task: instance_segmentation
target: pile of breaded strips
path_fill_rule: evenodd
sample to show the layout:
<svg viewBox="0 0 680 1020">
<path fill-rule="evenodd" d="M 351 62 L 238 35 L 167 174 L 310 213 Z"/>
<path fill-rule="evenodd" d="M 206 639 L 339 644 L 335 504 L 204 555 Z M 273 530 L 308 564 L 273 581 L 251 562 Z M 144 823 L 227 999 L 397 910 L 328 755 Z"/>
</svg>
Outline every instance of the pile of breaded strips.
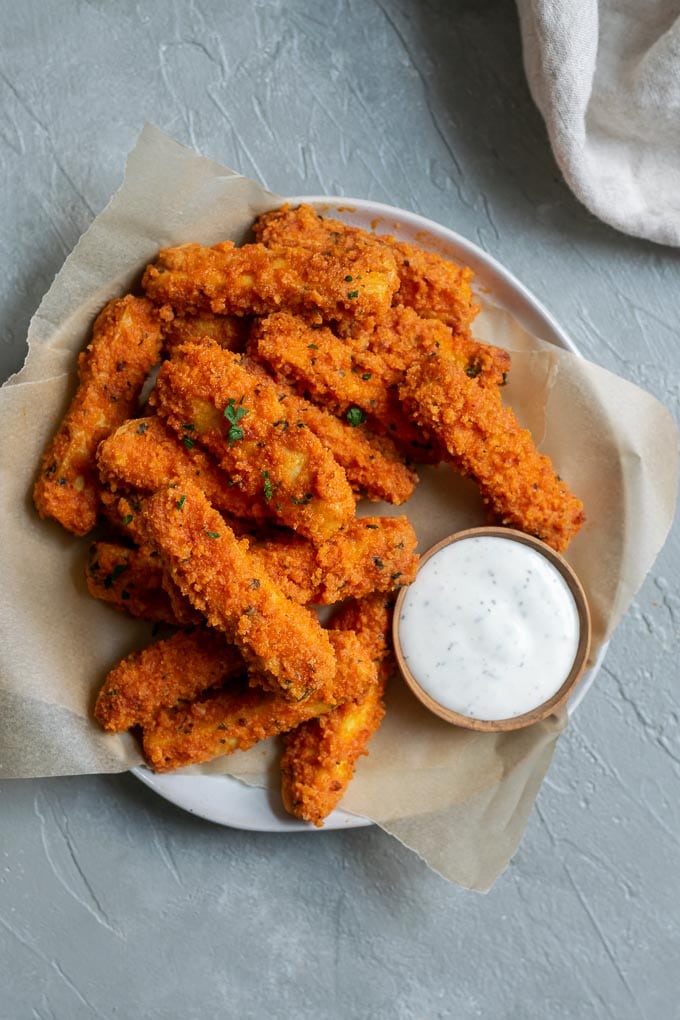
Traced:
<svg viewBox="0 0 680 1020">
<path fill-rule="evenodd" d="M 126 658 L 109 672 L 96 703 L 95 718 L 110 732 L 140 727 L 145 758 L 155 771 L 166 771 L 244 749 L 274 734 L 285 734 L 281 791 L 288 811 L 318 825 L 338 803 L 384 713 L 383 691 L 391 670 L 390 635 L 393 592 L 416 576 L 416 537 L 407 517 L 355 516 L 358 498 L 404 504 L 419 480 L 412 465 L 446 462 L 476 480 L 491 520 L 530 532 L 562 551 L 583 522 L 583 508 L 499 398 L 511 360 L 505 351 L 473 340 L 469 327 L 476 313 L 469 270 L 414 246 L 319 217 L 310 207 L 284 207 L 257 219 L 254 244 L 184 245 L 162 251 L 143 276 L 144 297 L 129 295 L 109 302 L 95 322 L 91 343 L 79 357 L 79 388 L 41 463 L 34 495 L 37 510 L 79 536 L 106 522 L 110 535 L 92 544 L 86 577 L 91 594 L 132 616 L 173 626 L 173 634 Z M 340 604 L 326 628 L 310 606 Z M 139 399 L 150 372 L 160 362 L 157 379 L 144 408 Z"/>
</svg>

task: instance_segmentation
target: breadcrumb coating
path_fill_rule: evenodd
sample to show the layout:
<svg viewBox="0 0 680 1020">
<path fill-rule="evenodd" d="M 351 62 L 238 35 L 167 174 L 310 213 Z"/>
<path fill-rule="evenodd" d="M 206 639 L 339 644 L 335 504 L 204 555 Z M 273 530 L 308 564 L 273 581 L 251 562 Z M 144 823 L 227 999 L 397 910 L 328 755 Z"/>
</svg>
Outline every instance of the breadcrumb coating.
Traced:
<svg viewBox="0 0 680 1020">
<path fill-rule="evenodd" d="M 337 705 L 359 696 L 376 682 L 376 665 L 367 653 L 361 637 L 350 632 L 328 632 L 337 661 L 337 673 L 331 682 L 326 682 L 313 694 L 299 702 L 290 702 L 280 695 L 243 684 L 234 684 L 217 691 L 204 693 L 191 703 L 158 711 L 152 720 L 144 725 L 143 738 L 144 755 L 155 772 L 164 772 L 249 748 L 259 741 L 291 729 L 304 721 L 330 711 Z"/>
<path fill-rule="evenodd" d="M 268 366 L 277 377 L 291 384 L 300 395 L 310 398 L 351 423 L 361 424 L 367 420 L 370 427 L 387 435 L 418 462 L 439 462 L 441 455 L 427 435 L 410 421 L 403 410 L 394 381 L 394 374 L 379 355 L 370 351 L 356 352 L 325 327 L 313 329 L 300 318 L 284 313 L 277 313 L 257 322 L 252 329 L 249 352 Z"/>
<path fill-rule="evenodd" d="M 113 489 L 136 490 L 141 493 L 152 493 L 174 481 L 192 480 L 200 486 L 213 506 L 228 515 L 244 519 L 263 521 L 272 517 L 263 498 L 246 494 L 222 471 L 212 457 L 196 444 L 193 428 L 182 427 L 179 436 L 157 416 L 129 420 L 99 445 L 97 460 L 102 480 Z"/>
<path fill-rule="evenodd" d="M 256 243 L 236 248 L 230 241 L 209 247 L 191 243 L 174 248 L 161 249 L 157 262 L 147 267 L 141 284 L 150 300 L 163 305 L 168 304 L 181 313 L 207 311 L 220 314 L 264 315 L 283 308 L 298 313 L 331 319 L 383 314 L 389 307 L 399 284 L 394 255 L 386 249 L 381 251 L 356 247 L 333 258 L 306 248 L 284 247 L 275 250 Z"/>
<path fill-rule="evenodd" d="M 276 385 L 279 402 L 284 405 L 288 418 L 303 422 L 327 448 L 344 471 L 354 491 L 372 501 L 385 501 L 399 506 L 411 496 L 418 481 L 418 474 L 405 464 L 396 446 L 389 438 L 376 435 L 363 424 L 352 426 L 315 404 L 298 396 L 293 387 L 277 378 Z M 256 374 L 266 374 L 265 367 L 249 358 L 246 363 L 249 370 Z"/>
<path fill-rule="evenodd" d="M 181 437 L 191 425 L 191 441 L 205 446 L 246 496 L 260 501 L 264 499 L 270 511 L 283 523 L 313 540 L 323 541 L 354 517 L 355 501 L 344 471 L 311 430 L 287 411 L 285 402 L 280 403 L 275 383 L 249 371 L 238 357 L 209 341 L 181 346 L 159 372 L 153 399 L 160 413 Z"/>
<path fill-rule="evenodd" d="M 497 392 L 479 387 L 456 364 L 441 358 L 433 358 L 409 368 L 400 391 L 406 406 L 416 421 L 435 435 L 448 451 L 457 469 L 476 480 L 485 503 L 498 523 L 513 527 L 540 538 L 559 552 L 564 551 L 585 520 L 582 502 L 572 494 L 556 473 L 548 457 L 537 452 L 529 431 L 521 428 L 513 411 L 503 406 Z"/>
<path fill-rule="evenodd" d="M 144 726 L 152 720 L 160 709 L 191 701 L 205 690 L 221 686 L 246 672 L 245 664 L 238 650 L 217 632 L 202 626 L 189 632 L 179 632 L 128 656 L 109 672 L 98 696 L 94 713 L 97 720 L 108 732 L 120 732 L 138 725 Z"/>
<path fill-rule="evenodd" d="M 163 350 L 170 355 L 174 348 L 184 343 L 207 338 L 216 342 L 223 348 L 239 353 L 244 351 L 248 337 L 251 318 L 232 315 L 219 315 L 208 311 L 195 314 L 175 315 L 169 306 L 160 310 L 163 339 Z"/>
<path fill-rule="evenodd" d="M 134 412 L 144 382 L 151 368 L 160 358 L 161 336 L 158 312 L 148 300 L 128 295 L 108 303 L 95 321 L 91 341 L 78 360 L 79 385 L 66 414 L 43 456 L 33 494 L 35 505 L 41 517 L 54 519 L 76 535 L 84 535 L 94 527 L 100 505 L 100 485 L 94 457 L 99 443 Z"/>
<path fill-rule="evenodd" d="M 284 691 L 287 698 L 300 699 L 333 679 L 336 667 L 335 657 L 326 633 L 311 612 L 291 602 L 271 580 L 257 560 L 249 553 L 247 539 L 238 540 L 218 512 L 213 509 L 200 489 L 191 482 L 179 487 L 163 490 L 143 500 L 141 514 L 149 541 L 161 554 L 166 569 L 185 597 L 203 614 L 210 625 L 224 632 L 240 649 L 251 667 L 262 670 L 269 685 Z"/>
<path fill-rule="evenodd" d="M 366 640 L 374 639 L 377 651 L 375 660 L 378 670 L 375 680 L 362 695 L 334 709 L 325 715 L 302 724 L 285 736 L 285 751 L 281 760 L 282 783 L 281 788 L 284 807 L 290 813 L 319 827 L 339 803 L 354 775 L 356 763 L 361 756 L 367 754 L 367 744 L 378 728 L 385 713 L 383 698 L 385 683 L 390 671 L 388 637 L 390 631 L 393 599 L 374 594 L 363 599 L 351 600 L 334 618 L 331 626 L 339 630 L 353 630 Z"/>
<path fill-rule="evenodd" d="M 356 519 L 330 540 L 317 546 L 297 536 L 285 534 L 259 542 L 251 541 L 250 551 L 270 576 L 292 600 L 303 604 L 329 605 L 350 597 L 358 598 L 373 592 L 387 592 L 414 580 L 418 561 L 415 551 L 417 538 L 408 519 L 403 516 L 398 518 L 370 517 Z"/>
<path fill-rule="evenodd" d="M 510 369 L 511 358 L 508 352 L 501 348 L 479 342 L 468 332 L 454 332 L 440 320 L 423 318 L 411 308 L 400 305 L 393 308 L 381 319 L 355 329 L 351 338 L 352 345 L 360 358 L 362 349 L 379 355 L 389 371 L 384 378 L 390 384 L 401 384 L 405 372 L 415 361 L 435 355 L 452 360 L 481 386 L 496 387 L 504 385 Z"/>
<path fill-rule="evenodd" d="M 169 598 L 162 586 L 163 567 L 159 555 L 149 548 L 131 549 L 118 543 L 102 542 L 91 543 L 86 570 L 86 581 L 89 592 L 95 598 L 106 602 L 118 610 L 136 618 L 159 622 L 174 623 L 175 617 Z"/>
<path fill-rule="evenodd" d="M 400 285 L 394 300 L 411 307 L 425 318 L 437 318 L 456 329 L 466 329 L 479 310 L 471 290 L 472 270 L 418 246 L 399 241 L 390 235 L 377 235 L 332 219 L 321 218 L 308 204 L 294 209 L 285 204 L 280 209 L 262 214 L 253 227 L 257 241 L 276 249 L 289 245 L 333 255 L 348 252 L 359 246 L 372 248 L 377 251 L 388 251 L 394 256 Z"/>
</svg>

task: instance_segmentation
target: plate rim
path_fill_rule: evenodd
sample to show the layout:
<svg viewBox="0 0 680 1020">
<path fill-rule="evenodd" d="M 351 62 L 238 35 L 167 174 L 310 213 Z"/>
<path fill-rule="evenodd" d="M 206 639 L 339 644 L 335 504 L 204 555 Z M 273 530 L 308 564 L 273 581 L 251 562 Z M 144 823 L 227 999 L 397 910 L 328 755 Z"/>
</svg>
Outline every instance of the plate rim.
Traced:
<svg viewBox="0 0 680 1020">
<path fill-rule="evenodd" d="M 371 213 L 374 218 L 391 219 L 394 224 L 407 225 L 419 231 L 441 237 L 464 254 L 464 261 L 481 266 L 499 279 L 515 296 L 519 295 L 526 308 L 527 317 L 542 321 L 547 330 L 540 338 L 565 349 L 580 358 L 584 357 L 572 339 L 544 304 L 504 265 L 474 242 L 448 227 L 420 214 L 379 202 L 347 196 L 302 195 L 282 199 L 281 204 L 299 205 L 308 204 L 315 208 L 323 207 L 323 211 Z M 235 777 L 223 774 L 208 775 L 181 773 L 156 775 L 142 763 L 129 770 L 137 779 L 163 799 L 195 816 L 219 825 L 245 831 L 255 831 L 281 834 L 291 832 L 320 832 L 369 826 L 375 823 L 369 818 L 336 808 L 321 828 L 294 818 L 279 819 L 275 814 L 261 823 L 240 821 L 236 824 L 219 817 L 201 805 L 202 798 L 198 798 L 192 807 L 179 788 L 174 791 L 165 787 L 173 781 L 190 779 L 202 781 L 208 786 L 215 781 L 221 788 L 221 798 L 232 790 L 232 796 L 260 797 L 268 792 L 262 788 L 249 785 Z M 567 704 L 568 719 L 575 712 L 592 686 L 610 644 L 606 641 L 600 648 L 591 666 L 583 675 Z"/>
</svg>

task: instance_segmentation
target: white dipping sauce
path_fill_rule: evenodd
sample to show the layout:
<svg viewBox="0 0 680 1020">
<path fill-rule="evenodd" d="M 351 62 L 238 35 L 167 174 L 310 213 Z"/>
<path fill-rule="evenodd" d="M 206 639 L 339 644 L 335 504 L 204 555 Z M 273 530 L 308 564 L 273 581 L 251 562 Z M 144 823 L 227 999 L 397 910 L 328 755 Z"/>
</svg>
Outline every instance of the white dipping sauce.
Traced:
<svg viewBox="0 0 680 1020">
<path fill-rule="evenodd" d="M 468 717 L 491 721 L 516 717 L 534 709 L 555 694 L 570 673 L 579 643 L 579 616 L 575 600 L 561 573 L 547 558 L 533 548 L 509 537 L 474 536 L 453 542 L 430 557 L 419 570 L 415 581 L 407 588 L 399 620 L 399 637 L 405 662 L 420 687 L 441 706 Z"/>
</svg>

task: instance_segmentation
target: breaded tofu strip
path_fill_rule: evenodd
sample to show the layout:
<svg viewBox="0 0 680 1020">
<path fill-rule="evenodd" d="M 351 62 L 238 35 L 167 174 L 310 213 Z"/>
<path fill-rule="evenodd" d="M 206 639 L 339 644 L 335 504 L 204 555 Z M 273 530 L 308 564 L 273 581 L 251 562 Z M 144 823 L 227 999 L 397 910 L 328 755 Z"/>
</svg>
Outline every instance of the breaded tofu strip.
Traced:
<svg viewBox="0 0 680 1020">
<path fill-rule="evenodd" d="M 382 596 L 372 595 L 365 599 L 350 602 L 334 619 L 330 626 L 344 630 L 347 623 L 352 623 L 360 636 L 370 634 L 374 636 L 381 651 L 378 656 L 379 671 L 375 681 L 365 693 L 325 715 L 302 724 L 284 737 L 286 749 L 281 761 L 282 781 L 281 789 L 284 806 L 289 813 L 320 826 L 339 803 L 353 777 L 357 760 L 367 752 L 367 744 L 379 726 L 385 711 L 382 698 L 389 667 L 383 666 L 388 659 L 387 637 L 391 621 L 391 601 Z"/>
<path fill-rule="evenodd" d="M 160 359 L 161 337 L 158 313 L 148 300 L 129 296 L 109 302 L 95 321 L 91 342 L 78 359 L 79 385 L 68 410 L 42 458 L 33 497 L 41 518 L 52 517 L 74 534 L 84 535 L 94 527 L 99 507 L 100 484 L 95 462 L 95 454 L 99 443 L 133 413 L 144 382 L 151 368 Z"/>
<path fill-rule="evenodd" d="M 373 592 L 387 592 L 414 580 L 418 561 L 415 551 L 417 539 L 409 520 L 403 516 L 398 518 L 368 517 L 354 520 L 344 529 L 327 542 L 316 547 L 298 536 L 282 536 L 251 544 L 250 551 L 270 576 L 290 598 L 303 604 L 329 605 L 352 596 L 357 598 Z"/>
<path fill-rule="evenodd" d="M 361 424 L 353 426 L 318 406 L 298 396 L 292 387 L 277 377 L 276 386 L 279 402 L 285 405 L 286 416 L 277 427 L 288 428 L 290 420 L 294 420 L 297 427 L 302 423 L 308 427 L 330 451 L 337 462 L 343 469 L 354 491 L 373 501 L 385 501 L 397 506 L 411 497 L 419 476 L 405 464 L 396 446 L 389 438 L 376 435 Z M 264 366 L 249 358 L 243 362 L 251 372 L 268 377 Z"/>
<path fill-rule="evenodd" d="M 235 684 L 218 691 L 207 693 L 191 703 L 159 711 L 151 722 L 144 725 L 143 740 L 144 755 L 155 772 L 164 772 L 249 748 L 259 741 L 291 729 L 306 720 L 331 710 L 337 705 L 360 695 L 375 683 L 376 668 L 360 637 L 350 632 L 328 632 L 338 664 L 334 681 L 324 684 L 311 696 L 294 703 L 276 694 L 242 684 Z"/>
<path fill-rule="evenodd" d="M 179 632 L 167 639 L 159 641 L 140 651 L 134 651 L 109 672 L 98 696 L 94 714 L 102 726 L 110 732 L 120 732 L 135 726 L 148 724 L 161 708 L 171 708 L 181 702 L 190 701 L 209 688 L 219 687 L 239 676 L 245 676 L 246 668 L 242 657 L 236 648 L 228 643 L 222 635 L 203 626 L 188 632 Z"/>
<path fill-rule="evenodd" d="M 485 503 L 498 523 L 516 528 L 541 539 L 558 551 L 563 551 L 584 522 L 583 505 L 556 474 L 548 457 L 538 453 L 529 432 L 521 428 L 512 410 L 502 405 L 498 392 L 480 388 L 456 365 L 440 358 L 433 358 L 410 368 L 400 392 L 414 420 L 428 429 L 445 445 L 458 470 L 476 480 Z"/>
<path fill-rule="evenodd" d="M 352 426 L 321 408 L 292 394 L 288 399 L 296 403 L 287 410 L 307 425 L 342 467 L 354 491 L 372 501 L 384 501 L 394 505 L 400 505 L 410 498 L 419 479 L 417 473 L 405 464 L 393 442 L 387 436 L 378 436 L 363 425 Z"/>
<path fill-rule="evenodd" d="M 86 582 L 91 595 L 136 618 L 170 623 L 174 623 L 175 619 L 169 599 L 162 587 L 163 568 L 159 555 L 149 548 L 131 549 L 118 543 L 96 542 L 90 546 L 88 562 L 86 568 Z"/>
<path fill-rule="evenodd" d="M 247 540 L 238 540 L 196 485 L 188 483 L 181 488 L 162 490 L 142 501 L 141 516 L 149 541 L 162 555 L 166 569 L 183 594 L 206 618 L 209 624 L 222 631 L 239 647 L 250 666 L 263 672 L 267 684 L 292 699 L 303 698 L 334 678 L 336 666 L 335 657 L 326 633 L 313 613 L 291 602 L 270 579 L 258 561 L 249 553 Z"/>
<path fill-rule="evenodd" d="M 177 436 L 158 416 L 129 420 L 100 445 L 97 456 L 101 477 L 111 488 L 134 489 L 141 493 L 152 493 L 174 481 L 192 480 L 201 487 L 215 508 L 233 517 L 263 521 L 273 516 L 262 497 L 246 495 L 236 484 L 230 484 L 230 479 L 207 453 L 197 446 L 194 436 L 195 429 L 190 422 L 185 423 Z"/>
<path fill-rule="evenodd" d="M 302 205 L 295 210 L 286 205 L 281 209 L 261 215 L 253 226 L 257 240 L 275 249 L 290 245 L 337 256 L 359 245 L 371 244 L 388 251 L 395 257 L 400 286 L 396 299 L 401 304 L 411 307 L 425 318 L 437 318 L 456 329 L 466 329 L 479 310 L 471 290 L 472 270 L 419 247 L 402 242 L 389 235 L 376 235 L 336 220 L 321 218 L 309 205 Z"/>
<path fill-rule="evenodd" d="M 399 285 L 394 256 L 387 250 L 357 247 L 332 258 L 305 248 L 284 247 L 277 250 L 258 244 L 250 244 L 237 248 L 229 241 L 205 248 L 196 243 L 161 250 L 157 262 L 147 267 L 142 283 L 147 296 L 160 305 L 168 304 L 181 313 L 209 310 L 217 314 L 264 315 L 282 308 L 298 313 L 331 320 L 346 316 L 357 318 L 386 312 Z"/>
<path fill-rule="evenodd" d="M 356 352 L 326 328 L 313 329 L 301 319 L 287 313 L 277 313 L 257 322 L 252 329 L 249 352 L 268 366 L 278 378 L 292 385 L 299 394 L 322 404 L 335 414 L 343 416 L 351 424 L 360 424 L 367 419 L 371 427 L 383 431 L 394 441 L 406 447 L 412 459 L 421 462 L 437 461 L 441 458 L 426 435 L 409 421 L 401 406 L 396 387 L 392 384 L 394 375 L 380 356 L 370 351 Z"/>
<path fill-rule="evenodd" d="M 231 315 L 219 315 L 209 312 L 173 316 L 171 309 L 161 309 L 163 348 L 170 355 L 174 348 L 184 343 L 203 338 L 212 339 L 224 348 L 236 352 L 244 352 L 250 328 L 250 319 Z"/>
<path fill-rule="evenodd" d="M 191 438 L 206 447 L 247 497 L 265 502 L 276 518 L 294 530 L 316 541 L 326 540 L 354 516 L 355 502 L 351 488 L 342 469 L 310 429 L 298 426 L 296 419 L 290 419 L 273 383 L 248 371 L 236 356 L 209 341 L 181 346 L 160 371 L 152 398 L 159 412 L 179 435 L 186 436 L 189 425 Z"/>
<path fill-rule="evenodd" d="M 362 349 L 380 356 L 390 373 L 384 380 L 389 383 L 402 383 L 405 370 L 417 360 L 435 355 L 452 360 L 481 386 L 498 387 L 505 383 L 510 367 L 510 354 L 501 348 L 477 342 L 469 333 L 455 333 L 439 319 L 422 318 L 411 308 L 400 305 L 390 310 L 385 317 L 368 327 L 358 329 L 350 341 L 360 358 Z"/>
<path fill-rule="evenodd" d="M 136 618 L 182 626 L 200 622 L 200 615 L 167 578 L 159 554 L 146 546 L 132 549 L 118 543 L 102 541 L 91 543 L 86 571 L 86 582 L 90 593 L 93 597 L 108 603 L 118 610 Z"/>
<path fill-rule="evenodd" d="M 326 714 L 302 724 L 285 736 L 285 750 L 280 763 L 282 775 L 281 791 L 284 807 L 290 814 L 321 827 L 326 817 L 337 807 L 354 775 L 356 763 L 361 756 L 367 754 L 367 745 L 384 717 L 383 685 L 376 681 L 361 698 L 338 707 Z"/>
</svg>

